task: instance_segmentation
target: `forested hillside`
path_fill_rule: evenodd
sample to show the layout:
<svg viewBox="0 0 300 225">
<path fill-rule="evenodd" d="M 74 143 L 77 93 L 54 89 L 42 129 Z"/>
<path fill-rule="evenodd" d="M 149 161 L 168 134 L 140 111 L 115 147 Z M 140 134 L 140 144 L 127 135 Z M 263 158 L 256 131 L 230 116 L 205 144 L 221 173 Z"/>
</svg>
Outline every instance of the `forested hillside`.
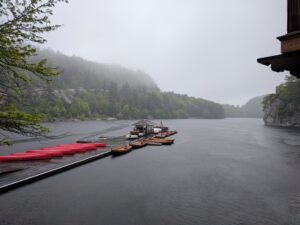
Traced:
<svg viewBox="0 0 300 225">
<path fill-rule="evenodd" d="M 269 95 L 265 97 L 263 102 L 265 115 L 264 116 L 264 121 L 266 125 L 286 127 L 300 127 L 300 80 L 291 76 L 288 77 L 286 82 L 280 85 L 276 89 L 276 93 Z"/>
<path fill-rule="evenodd" d="M 57 67 L 61 74 L 52 80 L 52 87 L 55 89 L 77 89 L 81 88 L 88 89 L 93 89 L 97 90 L 101 89 L 106 90 L 111 88 L 109 87 L 116 84 L 119 88 L 125 85 L 131 88 L 135 88 L 144 89 L 149 92 L 158 91 L 159 88 L 150 76 L 142 71 L 136 71 L 125 68 L 119 65 L 103 64 L 86 60 L 76 56 L 67 56 L 58 52 L 55 52 L 51 50 L 39 51 L 38 56 L 34 59 L 47 59 L 47 61 L 50 66 Z"/>
<path fill-rule="evenodd" d="M 239 106 L 227 105 L 223 105 L 225 112 L 226 117 L 235 117 L 254 118 L 262 118 L 264 114 L 263 111 L 263 107 L 262 103 L 265 96 L 261 96 L 250 99 L 245 105 L 244 105 L 240 107 Z"/>
<path fill-rule="evenodd" d="M 20 108 L 30 113 L 37 113 L 42 114 L 45 120 L 50 120 L 78 118 L 78 119 L 115 117 L 120 119 L 151 118 L 224 118 L 224 110 L 222 106 L 213 102 L 202 99 L 191 97 L 170 92 L 161 92 L 156 84 L 148 75 L 141 71 L 135 71 L 116 65 L 101 64 L 85 60 L 76 56 L 71 57 L 48 50 L 39 51 L 39 56 L 31 60 L 36 60 L 42 58 L 47 58 L 49 66 L 57 66 L 62 73 L 48 84 L 35 79 L 32 83 L 30 88 L 25 92 L 22 101 L 16 102 L 14 98 L 6 98 L 6 104 L 15 104 Z"/>
</svg>

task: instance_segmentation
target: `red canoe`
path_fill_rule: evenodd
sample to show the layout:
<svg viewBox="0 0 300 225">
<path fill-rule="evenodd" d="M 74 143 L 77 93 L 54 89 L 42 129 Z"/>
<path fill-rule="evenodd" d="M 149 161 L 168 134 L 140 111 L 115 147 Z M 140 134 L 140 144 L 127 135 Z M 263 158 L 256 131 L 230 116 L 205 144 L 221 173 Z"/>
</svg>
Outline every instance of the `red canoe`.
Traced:
<svg viewBox="0 0 300 225">
<path fill-rule="evenodd" d="M 60 152 L 64 155 L 73 155 L 77 152 L 76 151 L 71 149 L 61 147 L 57 148 L 59 147 L 51 147 L 47 148 L 44 148 L 40 150 L 47 150 Z"/>
<path fill-rule="evenodd" d="M 57 148 L 62 149 L 62 148 L 67 149 L 73 149 L 79 152 L 84 152 L 84 150 L 89 151 L 96 150 L 97 148 L 97 146 L 93 144 L 80 144 L 77 143 L 73 144 L 65 144 L 56 146 L 53 148 Z"/>
<path fill-rule="evenodd" d="M 98 147 L 107 147 L 107 144 L 105 143 L 90 143 L 96 145 Z"/>
<path fill-rule="evenodd" d="M 29 150 L 25 152 L 30 153 L 45 153 L 49 154 L 53 157 L 63 157 L 63 153 L 59 152 L 60 151 L 46 150 Z"/>
<path fill-rule="evenodd" d="M 51 159 L 51 156 L 49 154 L 43 153 L 45 154 L 26 153 L 21 154 L 20 152 L 20 154 L 16 154 L 4 156 L 0 156 L 0 161 L 17 161 L 34 160 Z"/>
<path fill-rule="evenodd" d="M 73 155 L 77 153 L 85 153 L 85 152 L 97 150 L 98 147 L 107 147 L 106 143 L 73 143 L 69 144 L 62 144 L 57 146 L 39 149 L 40 150 L 29 150 L 24 153 L 17 153 L 5 156 L 0 156 L 0 161 L 19 161 L 32 160 L 47 159 L 51 159 L 51 157 L 62 157 L 65 155 Z"/>
</svg>

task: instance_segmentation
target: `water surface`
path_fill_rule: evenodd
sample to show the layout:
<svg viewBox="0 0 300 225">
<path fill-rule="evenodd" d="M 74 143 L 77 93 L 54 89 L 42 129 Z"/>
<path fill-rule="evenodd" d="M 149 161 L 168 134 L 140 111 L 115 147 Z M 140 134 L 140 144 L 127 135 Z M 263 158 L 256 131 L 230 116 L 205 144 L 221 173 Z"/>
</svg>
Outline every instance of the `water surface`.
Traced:
<svg viewBox="0 0 300 225">
<path fill-rule="evenodd" d="M 165 121 L 169 126 L 178 130 L 175 144 L 171 146 L 153 146 L 134 151 L 121 157 L 113 158 L 109 157 L 15 190 L 0 196 L 0 224 L 52 225 L 57 224 L 83 225 L 88 224 L 121 225 L 125 224 L 136 225 L 163 225 L 167 224 L 182 225 L 288 225 L 300 225 L 300 131 L 294 130 L 264 127 L 260 119 L 227 119 L 225 120 L 171 120 Z M 112 131 L 108 135 L 120 135 L 130 128 L 125 126 L 123 129 Z M 89 131 L 89 127 L 86 123 L 81 129 L 82 133 L 95 132 L 94 128 Z M 115 121 L 112 126 L 122 123 L 130 124 L 130 121 Z"/>
</svg>

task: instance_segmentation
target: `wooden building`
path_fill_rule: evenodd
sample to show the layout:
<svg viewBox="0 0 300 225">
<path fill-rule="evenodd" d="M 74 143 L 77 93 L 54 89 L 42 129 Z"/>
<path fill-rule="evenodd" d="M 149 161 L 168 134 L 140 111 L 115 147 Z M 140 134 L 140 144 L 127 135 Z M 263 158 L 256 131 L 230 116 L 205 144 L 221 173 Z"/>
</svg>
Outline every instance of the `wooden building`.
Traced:
<svg viewBox="0 0 300 225">
<path fill-rule="evenodd" d="M 272 56 L 258 59 L 258 62 L 262 64 L 267 66 L 271 66 L 271 70 L 278 72 L 289 71 L 291 75 L 300 78 L 300 0 L 288 0 L 288 15 L 287 34 L 283 36 L 278 37 L 279 41 L 281 41 L 281 54 L 279 55 Z"/>
<path fill-rule="evenodd" d="M 152 134 L 154 133 L 154 129 L 155 123 L 149 120 L 144 119 L 142 120 L 141 120 L 133 124 L 135 126 L 134 130 L 144 134 L 145 135 Z"/>
</svg>

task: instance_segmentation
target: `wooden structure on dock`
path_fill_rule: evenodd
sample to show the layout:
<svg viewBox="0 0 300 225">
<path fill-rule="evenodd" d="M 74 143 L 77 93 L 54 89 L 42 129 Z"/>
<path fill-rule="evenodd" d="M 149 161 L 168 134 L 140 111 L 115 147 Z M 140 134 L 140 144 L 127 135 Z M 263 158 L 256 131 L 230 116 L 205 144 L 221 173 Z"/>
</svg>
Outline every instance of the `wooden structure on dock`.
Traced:
<svg viewBox="0 0 300 225">
<path fill-rule="evenodd" d="M 288 0 L 288 17 L 287 34 L 283 36 L 277 37 L 281 42 L 281 54 L 279 55 L 272 56 L 258 59 L 257 61 L 262 64 L 267 66 L 271 66 L 271 70 L 278 72 L 289 71 L 291 75 L 300 78 L 300 0 Z"/>
<path fill-rule="evenodd" d="M 146 135 L 153 134 L 154 130 L 155 123 L 149 120 L 145 119 L 141 120 L 133 124 L 136 127 L 133 129 L 142 133 L 144 133 L 144 135 Z"/>
</svg>

